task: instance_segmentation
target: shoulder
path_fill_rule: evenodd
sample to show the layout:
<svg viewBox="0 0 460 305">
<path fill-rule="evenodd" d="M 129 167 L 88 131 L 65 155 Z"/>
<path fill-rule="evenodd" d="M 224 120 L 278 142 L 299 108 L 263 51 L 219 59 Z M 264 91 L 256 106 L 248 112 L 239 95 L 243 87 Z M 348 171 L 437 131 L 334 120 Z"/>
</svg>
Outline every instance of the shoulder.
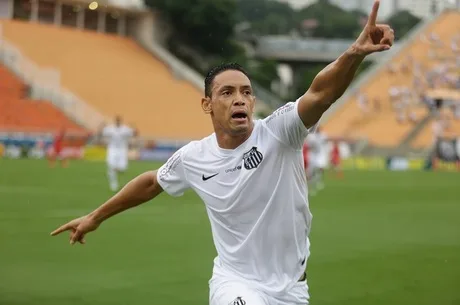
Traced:
<svg viewBox="0 0 460 305">
<path fill-rule="evenodd" d="M 113 126 L 114 125 L 107 125 L 103 127 L 103 131 L 106 132 L 110 132 L 114 129 Z"/>
<path fill-rule="evenodd" d="M 212 148 L 213 144 L 213 138 L 214 134 L 204 138 L 200 140 L 198 140 L 192 141 L 182 147 L 178 150 L 180 157 L 183 162 L 185 162 L 196 159 L 202 156 Z"/>
<path fill-rule="evenodd" d="M 267 124 L 277 117 L 286 113 L 288 113 L 296 109 L 297 109 L 298 100 L 294 102 L 289 102 L 278 108 L 270 115 L 261 121 L 265 124 Z"/>
<path fill-rule="evenodd" d="M 123 125 L 122 130 L 124 131 L 128 131 L 129 132 L 133 130 L 133 128 L 132 128 L 128 125 Z"/>
</svg>

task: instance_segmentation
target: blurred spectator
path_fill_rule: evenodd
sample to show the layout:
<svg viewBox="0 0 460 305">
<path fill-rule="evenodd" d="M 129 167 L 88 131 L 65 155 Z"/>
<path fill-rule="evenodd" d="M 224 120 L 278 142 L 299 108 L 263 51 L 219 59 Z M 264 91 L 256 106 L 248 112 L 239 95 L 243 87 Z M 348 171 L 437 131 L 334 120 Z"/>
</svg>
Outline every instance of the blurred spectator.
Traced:
<svg viewBox="0 0 460 305">
<path fill-rule="evenodd" d="M 442 118 L 439 114 L 432 124 L 432 146 L 435 146 L 439 139 L 442 135 L 444 131 L 444 123 Z"/>
<path fill-rule="evenodd" d="M 380 98 L 379 97 L 375 97 L 374 100 L 373 107 L 374 105 L 374 111 L 376 112 L 380 112 L 380 111 L 382 107 L 382 103 Z"/>
<path fill-rule="evenodd" d="M 454 117 L 456 120 L 460 120 L 460 101 L 458 101 L 454 104 L 453 105 L 453 111 Z"/>
<path fill-rule="evenodd" d="M 389 93 L 390 101 L 393 107 L 395 107 L 395 104 L 398 102 L 400 94 L 400 90 L 397 84 L 393 84 L 389 89 Z"/>
<path fill-rule="evenodd" d="M 369 99 L 366 93 L 359 92 L 357 96 L 357 100 L 359 109 L 364 113 L 368 113 L 369 111 Z"/>
</svg>

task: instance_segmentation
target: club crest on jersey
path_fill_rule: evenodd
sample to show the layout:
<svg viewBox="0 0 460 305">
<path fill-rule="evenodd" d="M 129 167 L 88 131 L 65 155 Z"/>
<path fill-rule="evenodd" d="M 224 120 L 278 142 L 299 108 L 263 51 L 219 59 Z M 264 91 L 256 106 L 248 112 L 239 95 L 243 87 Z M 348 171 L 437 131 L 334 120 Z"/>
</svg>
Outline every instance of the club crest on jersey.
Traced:
<svg viewBox="0 0 460 305">
<path fill-rule="evenodd" d="M 246 302 L 241 298 L 243 297 L 237 297 L 236 299 L 229 303 L 229 305 L 246 305 Z"/>
<path fill-rule="evenodd" d="M 248 152 L 244 153 L 243 158 L 244 163 L 244 167 L 248 170 L 249 170 L 257 168 L 262 161 L 263 160 L 263 156 L 261 152 L 257 150 L 257 147 L 252 147 Z"/>
</svg>

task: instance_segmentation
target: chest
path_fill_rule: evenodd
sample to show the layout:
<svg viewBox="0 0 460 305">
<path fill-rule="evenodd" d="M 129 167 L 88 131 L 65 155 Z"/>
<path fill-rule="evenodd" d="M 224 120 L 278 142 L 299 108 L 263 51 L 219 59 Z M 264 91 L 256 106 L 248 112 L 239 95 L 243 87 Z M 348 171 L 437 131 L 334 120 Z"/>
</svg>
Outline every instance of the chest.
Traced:
<svg viewBox="0 0 460 305">
<path fill-rule="evenodd" d="M 268 163 L 272 163 L 273 155 L 270 150 L 259 146 L 253 146 L 237 155 L 226 156 L 219 158 L 208 158 L 207 161 L 203 160 L 198 160 L 188 174 L 194 176 L 190 180 L 194 181 L 195 187 L 199 190 L 219 196 L 224 196 L 231 193 L 234 189 L 243 190 L 245 185 L 256 183 L 253 179 L 258 179 L 266 173 Z"/>
<path fill-rule="evenodd" d="M 127 135 L 125 131 L 123 129 L 119 128 L 117 129 L 113 129 L 110 133 L 110 137 L 112 141 L 124 141 L 127 139 Z"/>
<path fill-rule="evenodd" d="M 237 209 L 245 209 L 245 205 L 251 208 L 255 208 L 255 202 L 268 202 L 273 192 L 277 187 L 282 176 L 290 162 L 286 162 L 290 159 L 289 153 L 274 139 L 269 138 L 262 141 L 253 141 L 237 152 L 226 156 L 204 156 L 193 161 L 188 168 L 187 175 L 192 187 L 207 205 L 213 208 L 220 209 L 229 209 L 233 207 Z M 301 162 L 301 151 L 299 155 Z"/>
</svg>

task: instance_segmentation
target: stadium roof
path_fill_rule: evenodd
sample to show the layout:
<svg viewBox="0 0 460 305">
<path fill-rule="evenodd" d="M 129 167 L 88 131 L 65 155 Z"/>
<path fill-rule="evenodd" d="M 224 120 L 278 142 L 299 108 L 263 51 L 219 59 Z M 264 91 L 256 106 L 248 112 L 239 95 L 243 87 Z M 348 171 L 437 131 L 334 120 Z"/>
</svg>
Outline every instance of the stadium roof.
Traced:
<svg viewBox="0 0 460 305">
<path fill-rule="evenodd" d="M 94 2 L 98 5 L 96 10 L 102 8 L 106 10 L 122 12 L 134 14 L 141 14 L 150 12 L 150 10 L 146 8 L 143 4 L 141 5 L 122 5 L 111 0 L 61 0 L 57 1 L 49 0 L 43 0 L 49 2 L 58 2 L 63 4 L 76 5 L 83 5 L 87 7 Z"/>
<path fill-rule="evenodd" d="M 283 61 L 318 61 L 318 62 L 335 60 L 338 56 L 339 57 L 355 40 L 339 39 L 313 38 L 309 38 L 285 36 L 263 36 L 258 38 L 257 45 L 255 51 L 257 57 L 267 58 L 271 58 Z M 368 58 L 374 60 L 382 54 L 374 54 Z M 396 49 L 397 43 L 393 49 Z"/>
</svg>

